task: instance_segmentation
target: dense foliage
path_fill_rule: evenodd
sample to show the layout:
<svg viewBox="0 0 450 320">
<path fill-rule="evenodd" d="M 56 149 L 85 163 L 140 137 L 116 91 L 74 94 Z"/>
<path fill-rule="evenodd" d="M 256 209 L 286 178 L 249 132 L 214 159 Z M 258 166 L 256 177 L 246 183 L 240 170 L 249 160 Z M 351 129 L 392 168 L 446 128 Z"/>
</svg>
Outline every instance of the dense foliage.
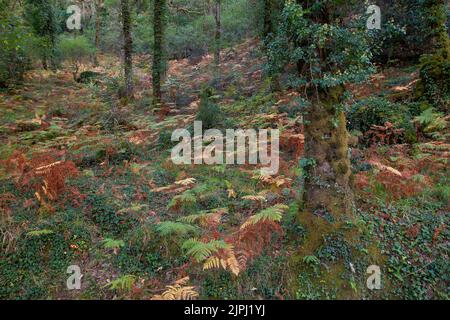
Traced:
<svg viewBox="0 0 450 320">
<path fill-rule="evenodd" d="M 446 2 L 442 0 L 381 0 L 381 29 L 367 29 L 367 1 L 329 0 L 0 0 L 0 299 L 326 299 L 449 299 L 449 153 L 450 58 Z M 279 161 L 279 171 L 271 175 L 253 163 L 205 165 L 219 150 L 216 138 L 200 137 L 194 121 L 202 121 L 202 130 L 224 135 L 241 128 L 250 135 L 243 139 L 249 157 L 259 151 L 259 161 L 264 144 L 250 149 L 252 129 L 279 129 L 279 141 L 270 141 L 270 147 L 280 147 L 269 154 Z M 174 129 L 183 129 L 183 141 L 205 152 L 189 164 L 175 164 L 172 153 L 179 141 L 173 138 Z M 69 4 L 81 8 L 80 29 L 73 29 L 67 24 Z M 381 289 L 367 285 L 369 265 L 381 268 Z M 66 285 L 72 269 L 78 266 L 83 276 L 78 290 Z"/>
</svg>

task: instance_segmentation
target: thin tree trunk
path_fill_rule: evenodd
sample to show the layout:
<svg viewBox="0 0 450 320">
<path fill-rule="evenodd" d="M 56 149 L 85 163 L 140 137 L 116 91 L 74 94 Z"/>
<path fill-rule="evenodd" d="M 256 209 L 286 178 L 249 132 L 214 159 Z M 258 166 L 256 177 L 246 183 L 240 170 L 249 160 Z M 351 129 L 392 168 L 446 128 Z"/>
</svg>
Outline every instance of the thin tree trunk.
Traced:
<svg viewBox="0 0 450 320">
<path fill-rule="evenodd" d="M 216 75 L 217 87 L 219 87 L 220 77 L 220 62 L 221 40 L 221 0 L 216 0 L 214 14 L 216 27 L 215 32 L 214 56 L 214 60 L 215 70 Z"/>
<path fill-rule="evenodd" d="M 96 52 L 94 58 L 94 66 L 98 66 L 99 63 L 98 58 L 98 54 L 100 50 L 100 42 L 101 22 L 101 14 L 100 12 L 102 4 L 101 5 L 101 0 L 96 0 L 95 3 L 96 7 L 95 14 L 95 44 Z"/>
<path fill-rule="evenodd" d="M 265 41 L 269 35 L 269 34 L 273 32 L 272 27 L 272 11 L 273 9 L 272 4 L 272 0 L 264 0 L 264 23 L 263 36 Z"/>
<path fill-rule="evenodd" d="M 164 19 L 166 0 L 154 0 L 154 16 L 153 20 L 154 26 L 154 48 L 153 63 L 152 76 L 153 90 L 154 104 L 159 105 L 162 100 L 161 84 L 164 71 L 164 42 L 164 25 L 165 19 Z"/>
<path fill-rule="evenodd" d="M 124 49 L 124 63 L 125 85 L 125 93 L 128 98 L 132 97 L 133 93 L 133 80 L 132 57 L 132 48 L 131 25 L 131 18 L 130 13 L 129 0 L 121 0 L 122 17 L 123 25 Z"/>
</svg>

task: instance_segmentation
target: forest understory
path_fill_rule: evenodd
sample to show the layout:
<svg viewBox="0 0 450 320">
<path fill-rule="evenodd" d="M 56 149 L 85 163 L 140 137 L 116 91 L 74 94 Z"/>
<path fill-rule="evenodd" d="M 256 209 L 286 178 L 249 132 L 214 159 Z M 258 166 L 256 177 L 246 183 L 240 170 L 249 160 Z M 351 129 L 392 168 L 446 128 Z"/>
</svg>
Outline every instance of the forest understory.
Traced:
<svg viewBox="0 0 450 320">
<path fill-rule="evenodd" d="M 277 24 L 278 32 L 271 29 L 270 12 L 264 23 L 267 38 L 253 32 L 230 36 L 232 28 L 241 30 L 245 14 L 240 1 L 224 6 L 223 37 L 228 36 L 221 49 L 178 55 L 176 37 L 168 45 L 174 53 L 168 56 L 164 69 L 155 35 L 154 54 L 143 53 L 147 35 L 134 24 L 134 54 L 126 53 L 129 31 L 124 27 L 124 55 L 105 48 L 76 64 L 66 58 L 54 69 L 37 58 L 18 81 L 10 84 L 0 76 L 0 299 L 36 299 L 175 300 L 196 299 L 225 300 L 241 299 L 302 300 L 342 299 L 383 300 L 449 300 L 449 263 L 450 191 L 448 163 L 450 157 L 449 124 L 449 41 L 433 54 L 397 59 L 394 52 L 370 65 L 354 30 L 355 40 L 340 29 L 332 29 L 327 16 L 309 17 L 297 1 L 287 1 Z M 279 172 L 274 175 L 264 175 L 260 165 L 175 165 L 170 154 L 177 142 L 171 139 L 175 129 L 185 128 L 192 133 L 195 120 L 202 121 L 205 129 L 279 129 Z M 69 266 L 78 266 L 82 276 L 80 289 L 68 290 Z M 314 47 L 317 30 L 304 27 L 304 21 L 313 21 L 328 40 Z M 368 270 L 379 267 L 381 288 L 370 288 Z M 196 13 L 196 7 L 177 7 L 169 0 L 170 10 L 182 16 Z M 308 50 L 316 51 L 323 63 L 307 62 Z M 336 174 L 328 185 L 319 185 L 320 179 L 331 172 Z M 215 40 L 220 39 L 220 17 L 214 10 L 216 27 Z M 121 1 L 123 22 L 126 26 L 127 1 Z M 311 202 L 319 198 L 326 205 L 322 208 L 312 207 Z M 331 152 L 312 158 L 313 152 L 320 153 L 322 146 Z M 142 24 L 145 19 L 133 12 L 131 17 Z M 165 21 L 154 21 L 155 34 Z M 9 44 L 0 35 L 1 51 Z M 315 134 L 320 135 L 320 145 L 314 146 Z M 115 40 L 103 36 L 112 47 Z M 295 47 L 309 48 L 298 54 Z M 93 27 L 82 36 L 92 36 Z M 182 34 L 187 39 L 194 28 Z M 316 111 L 325 111 L 323 120 Z M 82 41 L 70 45 L 84 47 Z M 112 6 L 118 11 L 118 0 Z"/>
<path fill-rule="evenodd" d="M 262 58 L 258 57 L 256 40 L 250 40 L 228 52 L 221 67 L 225 80 L 221 84 L 219 106 L 226 122 L 237 128 L 281 127 L 281 168 L 278 176 L 261 176 L 255 166 L 175 166 L 170 161 L 171 129 L 180 125 L 187 126 L 193 122 L 199 105 L 199 89 L 213 78 L 208 55 L 195 65 L 186 60 L 170 61 L 168 76 L 171 83 L 164 110 L 151 109 L 151 91 L 143 56 L 143 67 L 136 70 L 139 81 L 135 103 L 110 109 L 112 84 L 107 81 L 119 72 L 117 58 L 102 55 L 99 67 L 93 71 L 103 74 L 96 84 L 87 85 L 74 83 L 69 72 L 33 71 L 27 74 L 23 85 L 0 95 L 3 165 L 1 191 L 2 227 L 1 294 L 2 298 L 104 298 L 151 298 L 165 291 L 166 286 L 187 277 L 180 286 L 186 294 L 211 299 L 291 299 L 338 298 L 340 293 L 321 284 L 321 280 L 336 260 L 345 259 L 348 269 L 344 278 L 332 279 L 329 283 L 345 281 L 358 298 L 443 298 L 447 297 L 448 255 L 448 159 L 450 145 L 442 140 L 423 137 L 412 145 L 388 125 L 354 135 L 351 159 L 356 195 L 356 216 L 353 222 L 361 232 L 361 238 L 351 244 L 338 237 L 328 239 L 314 255 L 303 257 L 296 255 L 305 231 L 296 221 L 302 187 L 300 161 L 303 150 L 302 120 L 294 116 L 298 94 L 294 91 L 271 94 L 261 78 Z M 352 89 L 358 100 L 397 106 L 399 112 L 413 94 L 413 85 L 418 79 L 417 65 L 402 67 L 389 67 L 373 75 L 368 83 Z M 208 270 L 182 249 L 183 241 L 197 233 L 207 242 L 223 239 L 237 243 L 231 249 L 236 261 Z M 252 215 L 278 205 L 284 213 L 279 221 L 243 232 L 241 226 Z M 65 287 L 66 265 L 79 265 L 84 273 L 82 290 L 69 294 Z M 382 265 L 383 290 L 372 292 L 365 287 L 367 265 Z M 370 138 L 377 144 L 365 147 L 363 141 Z M 365 122 L 355 114 L 355 121 Z"/>
</svg>

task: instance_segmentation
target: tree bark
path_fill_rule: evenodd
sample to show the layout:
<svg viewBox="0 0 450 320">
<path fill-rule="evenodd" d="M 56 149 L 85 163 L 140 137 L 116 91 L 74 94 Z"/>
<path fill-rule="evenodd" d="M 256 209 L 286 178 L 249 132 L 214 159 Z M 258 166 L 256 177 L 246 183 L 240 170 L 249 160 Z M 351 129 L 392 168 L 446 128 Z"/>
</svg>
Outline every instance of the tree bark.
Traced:
<svg viewBox="0 0 450 320">
<path fill-rule="evenodd" d="M 336 110 L 336 106 L 342 102 L 342 98 L 345 89 L 339 86 L 323 90 L 319 95 L 319 100 L 314 101 L 305 118 L 305 182 L 304 202 L 309 212 L 320 215 L 325 214 L 331 214 L 337 218 L 351 214 L 352 194 L 350 186 L 350 179 L 351 173 L 348 152 L 348 133 L 346 127 L 346 120 L 344 112 Z"/>
<path fill-rule="evenodd" d="M 95 3 L 96 8 L 95 13 L 95 44 L 96 52 L 94 58 L 94 66 L 98 66 L 99 63 L 98 58 L 98 54 L 100 50 L 100 42 L 101 22 L 101 14 L 102 0 L 96 0 Z"/>
<path fill-rule="evenodd" d="M 439 51 L 448 55 L 449 53 L 449 41 L 448 34 L 446 26 L 447 16 L 447 0 L 425 0 L 423 4 L 424 8 L 424 12 L 427 20 L 427 31 L 429 34 L 429 49 L 431 53 L 435 53 Z"/>
<path fill-rule="evenodd" d="M 132 48 L 131 25 L 131 17 L 130 13 L 129 0 L 121 0 L 122 19 L 123 25 L 124 50 L 124 64 L 125 86 L 125 94 L 127 98 L 132 97 L 133 93 L 133 80 L 132 57 Z"/>
<path fill-rule="evenodd" d="M 272 4 L 272 0 L 264 0 L 264 23 L 263 34 L 264 40 L 273 32 L 272 25 L 272 12 L 273 8 Z"/>
<path fill-rule="evenodd" d="M 165 20 L 164 18 L 165 12 L 166 0 L 154 0 L 154 16 L 153 20 L 154 26 L 154 50 L 153 61 L 152 78 L 153 90 L 154 104 L 160 104 L 162 100 L 161 84 L 162 80 L 162 76 L 164 72 L 164 42 L 164 24 Z"/>
<path fill-rule="evenodd" d="M 220 62 L 221 40 L 221 0 L 216 0 L 214 13 L 216 29 L 215 27 L 215 34 L 214 55 L 214 62 L 216 70 L 216 74 L 217 86 L 219 86 L 220 70 Z"/>
</svg>

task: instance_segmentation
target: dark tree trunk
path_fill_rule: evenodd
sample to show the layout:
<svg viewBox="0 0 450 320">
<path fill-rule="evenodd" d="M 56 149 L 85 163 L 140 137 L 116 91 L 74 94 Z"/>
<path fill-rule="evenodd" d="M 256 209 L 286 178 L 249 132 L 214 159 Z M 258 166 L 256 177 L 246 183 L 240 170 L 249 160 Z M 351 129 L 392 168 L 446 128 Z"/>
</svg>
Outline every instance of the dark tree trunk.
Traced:
<svg viewBox="0 0 450 320">
<path fill-rule="evenodd" d="M 153 88 L 154 104 L 160 104 L 162 99 L 161 83 L 164 71 L 164 25 L 165 21 L 164 17 L 165 13 L 166 0 L 154 0 L 154 16 L 153 20 L 154 26 L 154 50 L 153 61 L 152 78 Z"/>
<path fill-rule="evenodd" d="M 121 6 L 123 27 L 124 47 L 124 64 L 125 86 L 125 94 L 128 98 L 132 97 L 133 93 L 133 81 L 132 58 L 132 48 L 131 25 L 131 18 L 130 13 L 129 0 L 121 0 Z"/>
<path fill-rule="evenodd" d="M 272 2 L 274 0 L 264 0 L 264 20 L 263 35 L 264 39 L 268 39 L 266 38 L 273 32 L 272 23 L 272 13 L 273 9 Z"/>
<path fill-rule="evenodd" d="M 100 50 L 100 42 L 101 22 L 101 9 L 102 5 L 101 0 L 96 0 L 95 3 L 96 8 L 95 17 L 95 44 L 96 52 L 94 58 L 94 62 L 95 66 L 98 66 L 99 62 L 98 61 L 98 54 Z"/>
<path fill-rule="evenodd" d="M 219 83 L 220 73 L 220 62 L 221 40 L 221 0 L 216 0 L 214 14 L 216 27 L 215 30 L 215 34 L 214 55 L 214 62 L 216 70 L 216 77 L 217 83 Z"/>
</svg>

